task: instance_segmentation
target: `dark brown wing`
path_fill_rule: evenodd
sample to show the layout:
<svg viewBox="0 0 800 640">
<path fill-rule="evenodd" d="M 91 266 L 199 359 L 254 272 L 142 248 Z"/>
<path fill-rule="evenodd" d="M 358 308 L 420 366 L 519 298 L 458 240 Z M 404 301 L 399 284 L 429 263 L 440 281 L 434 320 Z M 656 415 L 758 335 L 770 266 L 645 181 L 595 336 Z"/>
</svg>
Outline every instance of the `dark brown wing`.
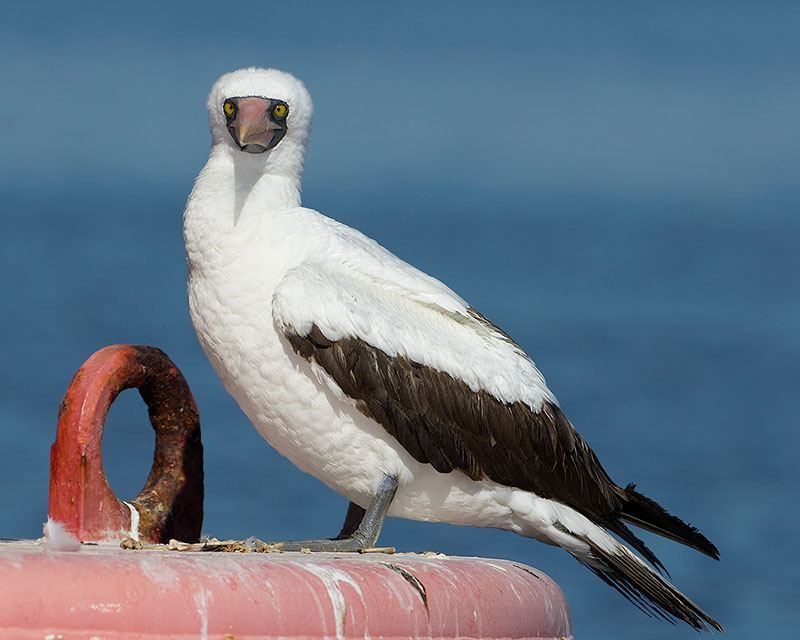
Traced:
<svg viewBox="0 0 800 640">
<path fill-rule="evenodd" d="M 484 390 L 476 392 L 449 374 L 402 357 L 393 357 L 357 338 L 348 337 L 335 341 L 329 339 L 314 325 L 308 335 L 286 334 L 292 347 L 305 358 L 317 362 L 366 415 L 377 421 L 419 462 L 431 464 L 438 472 L 446 473 L 457 470 L 476 480 L 487 478 L 501 484 L 533 492 L 541 497 L 556 500 L 572 507 L 596 521 L 605 523 L 610 517 L 615 519 L 625 494 L 607 475 L 593 452 L 556 405 L 545 403 L 538 413 L 522 402 L 506 404 Z"/>
<path fill-rule="evenodd" d="M 664 568 L 654 554 L 622 522 L 627 522 L 682 543 L 715 558 L 719 557 L 716 547 L 699 532 L 629 485 L 624 490 L 611 480 L 594 453 L 556 405 L 545 402 L 538 413 L 522 402 L 504 403 L 486 391 L 472 391 L 467 384 L 446 373 L 403 357 L 394 357 L 356 337 L 346 337 L 335 341 L 327 338 L 314 324 L 307 335 L 289 332 L 285 335 L 296 352 L 320 365 L 349 397 L 355 400 L 360 411 L 380 424 L 419 462 L 429 464 L 442 474 L 460 470 L 474 480 L 487 479 L 563 503 L 620 536 L 660 570 Z"/>
</svg>

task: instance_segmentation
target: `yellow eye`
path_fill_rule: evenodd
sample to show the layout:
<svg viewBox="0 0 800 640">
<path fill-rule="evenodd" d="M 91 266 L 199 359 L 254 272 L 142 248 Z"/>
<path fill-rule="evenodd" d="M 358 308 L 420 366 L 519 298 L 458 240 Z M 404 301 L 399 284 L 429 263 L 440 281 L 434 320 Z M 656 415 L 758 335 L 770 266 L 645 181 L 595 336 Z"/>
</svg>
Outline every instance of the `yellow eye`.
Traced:
<svg viewBox="0 0 800 640">
<path fill-rule="evenodd" d="M 280 118 L 285 116 L 287 112 L 287 106 L 283 104 L 278 104 L 273 108 L 273 112 L 275 116 Z"/>
<path fill-rule="evenodd" d="M 223 105 L 223 110 L 226 115 L 229 116 L 233 115 L 235 113 L 236 109 L 235 105 L 230 100 L 226 100 Z"/>
</svg>

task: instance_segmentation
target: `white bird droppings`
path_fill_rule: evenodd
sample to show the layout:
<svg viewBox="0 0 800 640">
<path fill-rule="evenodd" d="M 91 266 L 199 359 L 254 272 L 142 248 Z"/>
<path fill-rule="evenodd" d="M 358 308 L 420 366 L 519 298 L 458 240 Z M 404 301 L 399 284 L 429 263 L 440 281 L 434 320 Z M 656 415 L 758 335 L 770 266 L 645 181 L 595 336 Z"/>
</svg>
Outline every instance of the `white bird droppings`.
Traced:
<svg viewBox="0 0 800 640">
<path fill-rule="evenodd" d="M 130 526 L 129 535 L 133 540 L 139 541 L 139 531 L 140 515 L 136 507 L 131 503 L 123 501 L 123 504 L 127 506 L 130 510 L 131 514 L 131 522 Z"/>
</svg>

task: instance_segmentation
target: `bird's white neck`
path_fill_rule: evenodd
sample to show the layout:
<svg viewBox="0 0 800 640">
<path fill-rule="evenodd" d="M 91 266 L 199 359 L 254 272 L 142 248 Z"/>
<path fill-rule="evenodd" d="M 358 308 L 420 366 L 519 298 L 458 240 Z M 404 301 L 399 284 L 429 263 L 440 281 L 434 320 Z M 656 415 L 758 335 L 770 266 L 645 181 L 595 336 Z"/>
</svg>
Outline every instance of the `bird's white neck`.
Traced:
<svg viewBox="0 0 800 640">
<path fill-rule="evenodd" d="M 214 223 L 221 227 L 236 226 L 243 215 L 268 215 L 272 211 L 280 211 L 301 206 L 301 176 L 302 165 L 295 171 L 280 170 L 276 167 L 285 167 L 287 163 L 277 163 L 270 159 L 269 154 L 248 154 L 231 151 L 223 145 L 214 145 L 207 163 L 197 180 L 190 202 L 190 209 L 194 197 L 200 197 L 206 206 L 211 199 L 218 200 L 213 207 L 203 206 L 205 214 L 212 212 L 216 219 Z"/>
<path fill-rule="evenodd" d="M 262 211 L 287 209 L 300 206 L 300 178 L 302 166 L 297 170 L 279 170 L 278 167 L 285 167 L 285 163 L 277 163 L 272 157 L 273 151 L 262 154 L 249 154 L 237 152 L 231 153 L 226 149 L 227 155 L 231 155 L 235 193 L 234 216 L 238 219 L 248 202 L 254 198 Z M 214 159 L 215 154 L 213 149 L 210 160 Z"/>
<path fill-rule="evenodd" d="M 195 183 L 184 214 L 184 233 L 190 270 L 210 265 L 219 257 L 221 244 L 242 235 L 248 236 L 254 225 L 267 224 L 266 217 L 300 206 L 300 172 L 278 172 L 264 155 L 232 153 L 215 145 L 212 149 L 209 159 Z"/>
<path fill-rule="evenodd" d="M 301 201 L 300 192 L 300 182 L 299 178 L 270 174 L 257 174 L 235 167 L 234 174 L 235 195 L 234 204 L 234 225 L 246 210 L 250 214 L 248 204 L 257 204 L 258 210 L 253 212 L 254 215 L 266 215 L 271 211 L 279 211 L 300 206 Z"/>
</svg>

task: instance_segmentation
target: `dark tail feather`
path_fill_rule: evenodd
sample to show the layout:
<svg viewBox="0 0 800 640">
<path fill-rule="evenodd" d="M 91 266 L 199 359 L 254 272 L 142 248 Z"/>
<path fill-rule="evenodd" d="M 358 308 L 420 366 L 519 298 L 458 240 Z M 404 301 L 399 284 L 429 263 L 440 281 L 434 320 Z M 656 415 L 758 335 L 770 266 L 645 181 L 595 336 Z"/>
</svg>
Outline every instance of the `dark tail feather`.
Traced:
<svg viewBox="0 0 800 640">
<path fill-rule="evenodd" d="M 618 517 L 627 523 L 668 538 L 697 550 L 717 560 L 719 559 L 719 553 L 716 547 L 694 527 L 688 525 L 678 518 L 666 512 L 660 505 L 635 490 L 635 485 L 630 484 L 624 490 L 628 500 L 623 503 Z"/>
<path fill-rule="evenodd" d="M 619 520 L 611 520 L 602 524 L 613 533 L 629 544 L 647 560 L 654 567 L 662 574 L 671 577 L 666 568 L 652 551 L 647 547 L 643 541 L 639 538 Z"/>
<path fill-rule="evenodd" d="M 703 611 L 670 583 L 652 570 L 625 547 L 618 545 L 614 553 L 609 553 L 601 549 L 587 537 L 580 538 L 592 548 L 592 557 L 603 566 L 592 565 L 578 557 L 579 561 L 590 569 L 605 582 L 613 587 L 645 613 L 657 616 L 671 622 L 681 620 L 698 630 L 710 631 L 712 630 L 723 631 L 721 625 Z"/>
</svg>

